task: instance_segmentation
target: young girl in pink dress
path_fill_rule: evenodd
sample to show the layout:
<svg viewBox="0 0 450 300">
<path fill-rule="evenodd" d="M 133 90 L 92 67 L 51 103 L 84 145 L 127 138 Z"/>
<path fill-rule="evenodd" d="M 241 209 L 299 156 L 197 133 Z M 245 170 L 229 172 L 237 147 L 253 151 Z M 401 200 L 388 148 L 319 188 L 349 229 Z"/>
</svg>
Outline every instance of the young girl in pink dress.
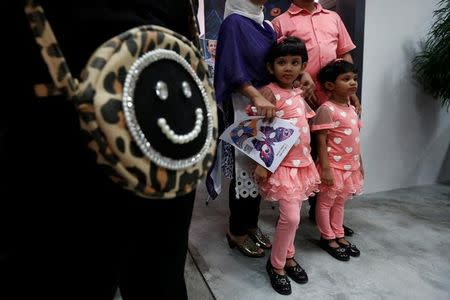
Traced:
<svg viewBox="0 0 450 300">
<path fill-rule="evenodd" d="M 318 79 L 324 89 L 329 92 L 329 100 L 322 104 L 316 113 L 311 129 L 317 132 L 318 151 L 319 157 L 318 168 L 321 178 L 320 192 L 317 199 L 316 222 L 321 235 L 320 246 L 331 255 L 340 261 L 348 261 L 351 256 L 356 257 L 360 255 L 359 249 L 344 238 L 343 220 L 345 202 L 353 196 L 362 192 L 364 173 L 360 153 L 360 141 L 359 130 L 361 126 L 358 116 L 354 107 L 349 104 L 349 96 L 355 93 L 357 86 L 357 72 L 353 64 L 343 60 L 335 60 L 321 69 L 318 75 Z"/>
<path fill-rule="evenodd" d="M 267 201 L 279 201 L 279 217 L 272 246 L 272 251 L 266 266 L 272 286 L 278 293 L 286 295 L 291 294 L 291 288 L 288 276 L 297 283 L 305 283 L 309 280 L 306 273 L 294 258 L 295 251 L 294 242 L 295 236 L 300 220 L 300 211 L 302 203 L 311 195 L 318 191 L 318 185 L 320 181 L 319 175 L 310 154 L 310 133 L 307 119 L 313 117 L 314 113 L 303 99 L 301 88 L 293 88 L 293 83 L 305 68 L 307 60 L 307 51 L 303 42 L 295 37 L 281 38 L 277 44 L 273 46 L 268 55 L 267 66 L 275 81 L 264 87 L 260 92 L 274 103 L 277 117 L 288 120 L 300 130 L 300 136 L 298 140 L 273 174 L 260 165 L 255 170 L 255 177 L 259 184 L 261 194 Z"/>
</svg>

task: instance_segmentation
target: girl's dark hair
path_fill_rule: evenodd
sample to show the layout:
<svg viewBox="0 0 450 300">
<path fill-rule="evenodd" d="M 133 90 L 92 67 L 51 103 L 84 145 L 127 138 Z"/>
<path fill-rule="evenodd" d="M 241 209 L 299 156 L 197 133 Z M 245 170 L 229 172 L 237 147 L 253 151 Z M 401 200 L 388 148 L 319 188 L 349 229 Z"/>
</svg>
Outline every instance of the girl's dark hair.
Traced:
<svg viewBox="0 0 450 300">
<path fill-rule="evenodd" d="M 326 82 L 332 82 L 334 83 L 339 75 L 350 72 L 357 73 L 357 69 L 356 68 L 353 64 L 342 59 L 338 59 L 330 62 L 320 70 L 317 76 L 317 78 L 321 85 L 324 86 Z"/>
<path fill-rule="evenodd" d="M 271 48 L 267 56 L 266 62 L 272 64 L 274 63 L 275 59 L 282 56 L 293 55 L 299 55 L 302 59 L 302 63 L 308 62 L 308 56 L 306 47 L 303 41 L 298 38 L 291 36 L 286 37 L 279 42 L 276 42 Z"/>
</svg>

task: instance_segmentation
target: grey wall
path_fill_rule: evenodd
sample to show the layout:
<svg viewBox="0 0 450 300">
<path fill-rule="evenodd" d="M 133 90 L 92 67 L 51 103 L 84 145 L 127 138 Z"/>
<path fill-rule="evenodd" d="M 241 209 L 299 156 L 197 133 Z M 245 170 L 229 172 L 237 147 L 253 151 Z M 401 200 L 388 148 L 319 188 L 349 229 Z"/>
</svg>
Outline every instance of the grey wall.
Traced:
<svg viewBox="0 0 450 300">
<path fill-rule="evenodd" d="M 366 172 L 366 192 L 373 192 L 415 185 L 434 183 L 439 179 L 450 178 L 450 171 L 448 167 L 448 151 L 450 140 L 450 114 L 440 107 L 439 102 L 422 93 L 414 84 L 411 78 L 411 60 L 418 48 L 419 41 L 424 38 L 432 22 L 432 16 L 438 0 L 378 0 L 366 1 L 364 45 L 364 74 L 362 95 L 363 101 L 363 119 L 362 139 L 363 159 Z"/>
</svg>

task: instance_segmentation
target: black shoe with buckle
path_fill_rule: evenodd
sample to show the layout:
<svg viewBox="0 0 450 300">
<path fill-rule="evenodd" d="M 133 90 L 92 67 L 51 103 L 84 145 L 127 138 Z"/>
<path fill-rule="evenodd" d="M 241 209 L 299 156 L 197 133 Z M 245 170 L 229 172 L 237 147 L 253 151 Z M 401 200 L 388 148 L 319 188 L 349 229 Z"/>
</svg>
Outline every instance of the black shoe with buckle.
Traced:
<svg viewBox="0 0 450 300">
<path fill-rule="evenodd" d="M 290 295 L 292 291 L 291 288 L 290 282 L 287 276 L 288 275 L 282 275 L 278 274 L 274 271 L 270 261 L 270 256 L 269 258 L 266 265 L 266 269 L 268 273 L 273 289 L 280 294 L 285 295 Z"/>
<path fill-rule="evenodd" d="M 352 236 L 354 233 L 354 231 L 350 228 L 344 225 L 343 224 L 344 232 L 345 236 Z"/>
<path fill-rule="evenodd" d="M 285 266 L 284 269 L 289 277 L 297 283 L 302 284 L 304 284 L 308 282 L 308 277 L 306 272 L 305 271 L 294 258 L 287 258 L 292 260 L 297 264 L 294 266 Z"/>
<path fill-rule="evenodd" d="M 327 252 L 332 256 L 337 259 L 341 261 L 347 261 L 351 260 L 349 255 L 344 247 L 339 247 L 335 248 L 330 246 L 329 242 L 333 240 L 328 240 L 321 238 L 320 242 L 319 244 L 321 248 Z"/>
<path fill-rule="evenodd" d="M 258 226 L 254 232 L 250 231 L 248 231 L 248 234 L 251 239 L 258 245 L 262 248 L 265 249 L 271 249 L 272 247 L 270 240 L 264 233 L 263 234 L 261 230 Z"/>
<path fill-rule="evenodd" d="M 346 240 L 348 244 L 346 244 L 339 242 L 339 239 L 336 239 L 336 241 L 341 247 L 345 248 L 349 256 L 355 257 L 359 257 L 360 255 L 360 251 L 355 245 L 350 243 L 350 242 Z"/>
</svg>

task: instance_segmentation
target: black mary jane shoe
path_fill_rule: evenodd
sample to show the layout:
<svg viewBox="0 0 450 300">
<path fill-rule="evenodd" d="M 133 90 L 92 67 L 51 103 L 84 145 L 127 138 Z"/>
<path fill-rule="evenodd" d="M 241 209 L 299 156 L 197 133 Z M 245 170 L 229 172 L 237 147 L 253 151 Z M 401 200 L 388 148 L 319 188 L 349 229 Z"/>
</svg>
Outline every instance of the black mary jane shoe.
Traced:
<svg viewBox="0 0 450 300">
<path fill-rule="evenodd" d="M 348 261 L 350 260 L 350 256 L 349 255 L 344 247 L 340 247 L 334 248 L 329 245 L 329 242 L 333 240 L 328 240 L 321 238 L 320 242 L 319 244 L 321 248 L 327 252 L 332 256 L 337 259 L 341 261 Z"/>
<path fill-rule="evenodd" d="M 344 235 L 347 236 L 353 236 L 354 232 L 352 229 L 344 225 L 343 224 L 344 231 Z"/>
<path fill-rule="evenodd" d="M 270 240 L 261 230 L 258 226 L 255 231 L 254 233 L 249 231 L 248 234 L 251 239 L 258 245 L 262 248 L 265 249 L 271 249 L 272 247 Z"/>
<path fill-rule="evenodd" d="M 250 237 L 248 237 L 241 243 L 239 243 L 233 240 L 229 234 L 227 232 L 226 236 L 229 246 L 232 249 L 236 247 L 241 253 L 249 257 L 252 257 L 257 258 L 262 257 L 265 255 L 264 251 L 260 252 L 257 251 L 261 248 L 256 245 Z"/>
<path fill-rule="evenodd" d="M 336 239 L 336 241 L 341 247 L 345 248 L 349 256 L 355 257 L 359 257 L 360 255 L 360 250 L 353 244 L 352 244 L 348 241 L 347 240 L 348 245 L 343 243 L 339 242 L 339 239 Z"/>
<path fill-rule="evenodd" d="M 270 279 L 271 283 L 272 286 L 275 291 L 282 295 L 290 295 L 292 292 L 290 282 L 287 276 L 288 275 L 281 275 L 276 273 L 273 268 L 270 261 L 270 256 L 269 258 L 266 265 L 266 269 Z"/>
<path fill-rule="evenodd" d="M 294 266 L 285 266 L 284 269 L 289 277 L 297 283 L 300 284 L 304 284 L 308 282 L 308 277 L 306 272 L 294 258 L 289 258 L 291 259 L 297 264 Z"/>
</svg>

